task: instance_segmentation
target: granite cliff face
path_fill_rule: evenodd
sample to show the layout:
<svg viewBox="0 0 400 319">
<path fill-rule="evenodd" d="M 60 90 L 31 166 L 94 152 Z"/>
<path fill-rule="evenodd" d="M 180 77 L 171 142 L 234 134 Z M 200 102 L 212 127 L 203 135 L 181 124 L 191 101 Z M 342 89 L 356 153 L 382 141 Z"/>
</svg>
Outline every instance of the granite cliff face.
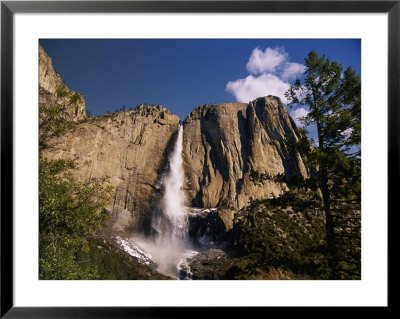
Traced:
<svg viewBox="0 0 400 319">
<path fill-rule="evenodd" d="M 250 181 L 250 172 L 254 171 L 274 175 L 283 173 L 288 177 L 295 175 L 307 175 L 306 169 L 299 154 L 290 154 L 285 147 L 285 139 L 290 138 L 299 139 L 296 126 L 279 98 L 272 96 L 267 96 L 255 100 L 248 104 L 240 103 L 231 103 L 215 105 L 205 105 L 198 107 L 190 113 L 184 122 L 184 157 L 187 179 L 187 194 L 188 204 L 200 207 L 215 207 L 220 206 L 238 209 L 248 204 L 251 199 L 269 198 L 273 195 L 278 195 L 288 188 L 284 184 L 267 180 L 262 186 Z"/>
<path fill-rule="evenodd" d="M 39 103 L 48 106 L 56 106 L 56 105 L 65 107 L 67 117 L 69 120 L 76 121 L 83 120 L 86 116 L 86 106 L 82 94 L 73 91 L 68 88 L 54 68 L 51 59 L 40 44 L 39 49 Z"/>
<path fill-rule="evenodd" d="M 156 198 L 160 192 L 159 182 L 178 130 L 180 123 L 179 117 L 160 105 L 142 105 L 131 111 L 116 112 L 94 117 L 87 117 L 83 96 L 69 89 L 64 83 L 53 67 L 50 58 L 40 46 L 39 65 L 40 74 L 39 91 L 40 104 L 65 106 L 69 119 L 77 123 L 76 130 L 54 140 L 43 155 L 51 159 L 76 157 L 79 169 L 73 172 L 75 178 L 81 181 L 96 177 L 109 176 L 115 191 L 112 204 L 108 208 L 113 217 L 113 230 L 118 232 L 142 230 L 150 225 L 151 211 Z M 285 142 L 288 137 L 297 139 L 299 135 L 295 125 L 279 98 L 271 96 L 255 99 L 248 104 L 238 103 L 199 106 L 190 113 L 183 123 L 183 155 L 186 178 L 185 192 L 187 206 L 192 207 L 209 208 L 218 207 L 219 218 L 224 222 L 226 232 L 231 228 L 235 211 L 247 205 L 251 199 L 261 199 L 281 194 L 288 188 L 285 184 L 266 180 L 262 185 L 251 181 L 250 172 L 255 171 L 272 175 L 282 173 L 288 176 L 308 174 L 300 156 L 286 151 Z"/>
<path fill-rule="evenodd" d="M 124 230 L 137 227 L 148 222 L 149 212 L 152 202 L 152 198 L 157 191 L 156 183 L 161 172 L 169 149 L 169 145 L 179 127 L 179 118 L 163 107 L 157 106 L 142 106 L 132 111 L 114 113 L 86 119 L 85 121 L 78 124 L 76 130 L 54 141 L 50 148 L 44 155 L 52 159 L 78 157 L 79 170 L 73 172 L 76 178 L 81 181 L 96 177 L 109 176 L 111 183 L 115 189 L 112 206 L 108 207 L 114 219 L 114 230 Z"/>
</svg>

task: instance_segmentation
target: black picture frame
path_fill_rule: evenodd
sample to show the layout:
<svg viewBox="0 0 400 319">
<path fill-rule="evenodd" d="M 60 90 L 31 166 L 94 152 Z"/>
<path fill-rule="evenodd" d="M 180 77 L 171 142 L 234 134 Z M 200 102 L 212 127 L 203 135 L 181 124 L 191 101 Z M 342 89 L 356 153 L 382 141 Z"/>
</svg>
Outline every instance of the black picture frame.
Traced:
<svg viewBox="0 0 400 319">
<path fill-rule="evenodd" d="M 147 308 L 141 307 L 88 307 L 84 308 L 70 307 L 55 308 L 45 307 L 24 308 L 14 306 L 13 299 L 13 108 L 13 17 L 15 13 L 90 13 L 155 12 L 165 13 L 170 12 L 178 13 L 205 12 L 239 12 L 254 13 L 258 12 L 281 13 L 388 13 L 388 19 L 388 143 L 388 208 L 389 226 L 394 224 L 390 222 L 394 213 L 398 212 L 396 200 L 399 183 L 399 154 L 400 134 L 399 117 L 400 67 L 400 0 L 392 1 L 312 1 L 307 1 L 1 1 L 1 221 L 1 317 L 12 318 L 107 318 L 172 318 L 193 316 L 226 315 L 240 314 L 249 317 L 249 309 L 237 308 L 220 308 L 210 309 L 206 307 L 194 309 L 190 307 Z M 250 311 L 278 312 L 277 308 L 254 308 Z M 306 308 L 295 308 L 296 315 L 302 315 Z M 382 307 L 389 310 L 392 302 L 389 296 L 388 307 Z M 388 246 L 390 251 L 390 236 L 394 233 L 389 231 Z M 339 308 L 334 308 L 329 311 L 335 313 Z M 323 311 L 327 309 L 317 308 Z"/>
</svg>

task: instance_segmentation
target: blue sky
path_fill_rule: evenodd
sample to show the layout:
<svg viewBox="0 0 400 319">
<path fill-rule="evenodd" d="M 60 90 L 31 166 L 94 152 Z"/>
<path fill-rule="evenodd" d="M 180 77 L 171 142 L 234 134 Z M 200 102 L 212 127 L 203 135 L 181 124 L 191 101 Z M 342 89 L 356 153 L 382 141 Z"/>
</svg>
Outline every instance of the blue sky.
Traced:
<svg viewBox="0 0 400 319">
<path fill-rule="evenodd" d="M 161 104 L 184 120 L 189 113 L 198 105 L 241 101 L 246 102 L 260 96 L 277 95 L 283 98 L 282 93 L 304 70 L 304 60 L 309 51 L 313 50 L 341 63 L 345 69 L 350 66 L 361 74 L 361 39 L 313 40 L 301 39 L 287 40 L 271 39 L 197 40 L 178 40 L 174 39 L 152 40 L 130 40 L 42 39 L 40 42 L 53 61 L 54 66 L 61 77 L 71 89 L 84 94 L 86 102 L 93 115 L 98 115 L 121 108 L 124 104 L 128 109 L 142 103 Z M 300 115 L 302 110 L 288 109 L 294 115 Z"/>
</svg>

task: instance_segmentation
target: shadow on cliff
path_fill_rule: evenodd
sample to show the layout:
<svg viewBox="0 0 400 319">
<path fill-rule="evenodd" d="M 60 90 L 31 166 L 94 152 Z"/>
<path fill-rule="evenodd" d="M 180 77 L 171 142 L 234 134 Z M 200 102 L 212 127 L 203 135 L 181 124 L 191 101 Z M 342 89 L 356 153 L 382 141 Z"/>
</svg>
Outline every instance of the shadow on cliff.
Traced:
<svg viewBox="0 0 400 319">
<path fill-rule="evenodd" d="M 249 124 L 247 119 L 248 117 L 248 106 L 246 109 L 246 117 L 243 116 L 242 110 L 237 112 L 238 126 L 239 133 L 240 137 L 241 147 L 242 171 L 242 178 L 238 179 L 236 183 L 236 202 L 242 189 L 244 181 L 244 176 L 248 171 L 249 167 L 248 163 L 249 149 Z"/>
<path fill-rule="evenodd" d="M 211 180 L 211 174 L 209 165 L 211 164 L 214 171 L 219 171 L 223 179 L 224 186 L 227 181 L 226 177 L 229 176 L 229 171 L 224 158 L 217 155 L 219 154 L 223 154 L 221 143 L 223 139 L 220 133 L 220 130 L 218 122 L 218 115 L 215 106 L 211 106 L 207 111 L 202 120 L 200 120 L 200 126 L 202 145 L 205 150 L 203 164 L 203 175 L 201 180 L 202 186 L 192 201 L 192 207 L 205 207 L 203 189 L 206 184 L 207 179 L 209 184 Z M 219 194 L 218 204 L 222 201 L 221 194 Z M 207 143 L 210 147 L 208 152 Z"/>
<path fill-rule="evenodd" d="M 147 237 L 152 237 L 156 235 L 156 233 L 152 225 L 152 221 L 154 217 L 161 216 L 162 212 L 160 205 L 160 201 L 163 193 L 163 186 L 161 183 L 162 177 L 168 172 L 169 168 L 169 156 L 173 150 L 175 144 L 178 136 L 178 129 L 171 137 L 167 144 L 167 146 L 162 154 L 163 160 L 161 168 L 157 172 L 157 180 L 154 186 L 154 193 L 152 198 L 150 202 L 152 203 L 149 209 L 149 214 L 143 214 L 143 217 L 135 228 L 128 228 L 128 231 L 134 233 L 134 232 L 145 235 Z"/>
<path fill-rule="evenodd" d="M 278 131 L 279 125 L 286 136 L 291 135 L 290 133 L 292 129 L 297 138 L 300 134 L 291 116 L 287 115 L 291 127 L 288 126 L 288 122 L 284 120 L 284 114 L 288 113 L 286 108 L 282 103 L 278 97 L 274 97 L 278 104 L 277 109 L 279 124 L 273 122 L 275 117 L 270 113 L 265 102 L 265 98 L 259 98 L 254 101 L 254 106 L 255 116 L 269 137 L 276 144 L 280 144 L 276 149 L 281 158 L 285 176 L 288 179 L 298 176 L 298 172 L 301 172 L 299 161 L 297 157 L 297 152 L 291 152 L 288 150 L 286 137 L 281 135 L 279 129 Z"/>
</svg>

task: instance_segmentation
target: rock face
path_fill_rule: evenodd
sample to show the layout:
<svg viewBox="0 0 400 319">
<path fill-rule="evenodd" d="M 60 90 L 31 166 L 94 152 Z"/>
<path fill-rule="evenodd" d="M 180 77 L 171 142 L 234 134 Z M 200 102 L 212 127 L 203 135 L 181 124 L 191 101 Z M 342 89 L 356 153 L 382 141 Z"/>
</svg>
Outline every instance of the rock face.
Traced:
<svg viewBox="0 0 400 319">
<path fill-rule="evenodd" d="M 295 175 L 307 175 L 306 169 L 299 154 L 291 155 L 285 147 L 285 139 L 290 138 L 299 139 L 299 134 L 293 121 L 279 98 L 272 96 L 268 96 L 254 100 L 248 104 L 240 103 L 231 103 L 215 105 L 203 105 L 193 110 L 184 121 L 184 145 L 183 149 L 186 174 L 188 182 L 186 188 L 188 204 L 197 207 L 221 207 L 240 208 L 248 204 L 251 199 L 267 198 L 273 195 L 278 195 L 288 188 L 285 184 L 267 181 L 262 185 L 257 185 L 250 180 L 251 171 L 266 173 L 273 176 L 282 173 L 289 177 Z"/>
<path fill-rule="evenodd" d="M 64 106 L 67 113 L 67 119 L 74 121 L 78 121 L 86 118 L 86 105 L 82 95 L 68 88 L 54 68 L 50 57 L 46 53 L 41 45 L 39 47 L 39 103 L 48 106 Z"/>
<path fill-rule="evenodd" d="M 179 127 L 179 118 L 161 106 L 142 106 L 132 111 L 121 112 L 90 118 L 78 124 L 75 131 L 57 139 L 44 154 L 48 158 L 52 159 L 77 157 L 79 169 L 73 172 L 74 176 L 80 181 L 109 175 L 111 184 L 115 187 L 115 192 L 112 205 L 108 208 L 113 217 L 114 223 L 113 230 L 121 231 L 133 227 L 145 226 L 149 221 L 152 198 L 157 191 L 157 181 L 163 168 L 164 162 L 173 142 L 174 136 Z"/>
</svg>

